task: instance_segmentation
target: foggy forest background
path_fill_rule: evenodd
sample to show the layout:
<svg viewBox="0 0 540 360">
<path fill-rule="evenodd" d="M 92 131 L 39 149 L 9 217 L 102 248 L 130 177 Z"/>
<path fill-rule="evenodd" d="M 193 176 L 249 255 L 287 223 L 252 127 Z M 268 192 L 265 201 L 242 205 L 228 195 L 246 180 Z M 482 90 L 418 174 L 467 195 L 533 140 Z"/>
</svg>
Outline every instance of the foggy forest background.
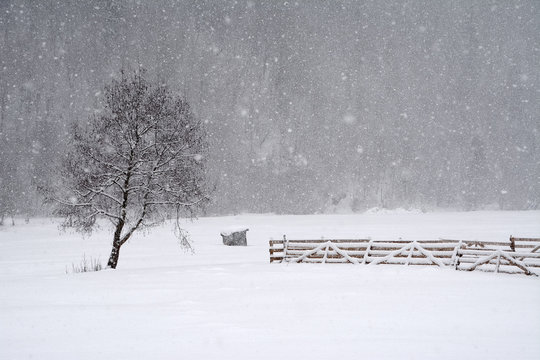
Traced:
<svg viewBox="0 0 540 360">
<path fill-rule="evenodd" d="M 30 216 L 48 214 L 37 190 L 40 184 L 55 180 L 57 164 L 62 160 L 71 123 L 85 121 L 102 110 L 102 89 L 124 68 L 147 68 L 149 75 L 186 97 L 197 117 L 204 121 L 209 136 L 208 180 L 213 190 L 208 215 L 247 212 L 310 213 L 379 208 L 463 209 L 539 209 L 540 202 L 540 3 L 536 1 L 447 0 L 421 1 L 129 1 L 49 1 L 0 1 L 0 213 Z"/>
</svg>

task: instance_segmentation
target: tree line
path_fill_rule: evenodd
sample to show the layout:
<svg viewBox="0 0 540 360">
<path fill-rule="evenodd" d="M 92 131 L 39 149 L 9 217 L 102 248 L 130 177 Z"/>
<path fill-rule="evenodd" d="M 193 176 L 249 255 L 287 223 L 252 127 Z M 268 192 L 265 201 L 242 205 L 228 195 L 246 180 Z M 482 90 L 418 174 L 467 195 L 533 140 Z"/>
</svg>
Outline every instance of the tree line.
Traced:
<svg viewBox="0 0 540 360">
<path fill-rule="evenodd" d="M 538 209 L 540 161 L 538 125 L 539 53 L 540 16 L 537 1 L 461 1 L 375 2 L 351 1 L 267 2 L 162 1 L 152 2 L 100 0 L 90 2 L 13 0 L 0 4 L 0 215 L 34 216 L 50 213 L 36 189 L 57 177 L 55 169 L 69 145 L 72 123 L 83 124 L 103 109 L 103 87 L 124 68 L 146 67 L 150 75 L 187 99 L 195 116 L 203 122 L 208 135 L 208 176 L 215 189 L 207 212 L 217 214 L 249 212 L 305 213 L 387 207 L 479 209 L 487 206 L 508 209 Z"/>
</svg>

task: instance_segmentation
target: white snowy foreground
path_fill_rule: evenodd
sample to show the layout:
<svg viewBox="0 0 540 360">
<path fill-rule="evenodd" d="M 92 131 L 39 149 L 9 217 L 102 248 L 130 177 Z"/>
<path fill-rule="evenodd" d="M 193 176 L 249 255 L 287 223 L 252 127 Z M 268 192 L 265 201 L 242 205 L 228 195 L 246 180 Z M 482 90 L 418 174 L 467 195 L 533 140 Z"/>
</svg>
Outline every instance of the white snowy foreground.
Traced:
<svg viewBox="0 0 540 360">
<path fill-rule="evenodd" d="M 248 215 L 201 219 L 185 225 L 192 237 L 196 251 L 194 255 L 182 253 L 172 232 L 172 223 L 136 237 L 122 248 L 118 269 L 78 274 L 66 273 L 66 268 L 86 257 L 99 257 L 104 264 L 109 256 L 111 236 L 104 228 L 85 240 L 75 233 L 60 233 L 53 220 L 33 220 L 28 224 L 0 227 L 0 359 L 332 359 L 540 359 L 540 279 L 535 277 L 477 272 L 462 272 L 434 267 L 381 265 L 369 266 L 342 264 L 269 264 L 268 239 L 281 239 L 284 233 L 290 238 L 315 238 L 432 239 L 443 238 L 505 241 L 511 236 L 540 236 L 540 211 L 519 212 L 415 213 L 403 211 L 352 215 L 276 216 L 270 215 Z M 224 247 L 219 232 L 232 226 L 249 227 L 247 247 Z"/>
</svg>

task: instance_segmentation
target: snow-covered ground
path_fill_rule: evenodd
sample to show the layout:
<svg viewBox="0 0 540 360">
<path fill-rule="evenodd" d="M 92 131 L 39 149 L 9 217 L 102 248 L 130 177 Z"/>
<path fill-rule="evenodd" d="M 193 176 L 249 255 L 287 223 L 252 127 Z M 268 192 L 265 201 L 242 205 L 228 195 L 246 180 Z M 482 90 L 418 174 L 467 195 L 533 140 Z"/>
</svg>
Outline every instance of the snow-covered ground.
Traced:
<svg viewBox="0 0 540 360">
<path fill-rule="evenodd" d="M 423 213 L 399 211 L 350 215 L 277 216 L 269 215 L 248 215 L 202 219 L 184 224 L 191 234 L 196 251 L 194 255 L 182 253 L 173 234 L 171 224 L 166 224 L 146 234 L 139 234 L 122 248 L 118 270 L 66 275 L 66 268 L 86 257 L 99 257 L 105 264 L 110 250 L 111 235 L 104 228 L 85 240 L 75 233 L 59 233 L 56 222 L 44 219 L 0 228 L 0 359 L 318 359 L 343 358 L 394 359 L 540 359 L 540 279 L 521 275 L 461 272 L 433 267 L 328 265 L 320 264 L 269 264 L 268 242 L 269 238 L 321 238 L 426 239 L 449 238 L 505 241 L 511 236 L 540 236 L 540 211 L 516 212 Z M 226 247 L 221 244 L 220 231 L 233 226 L 249 227 L 247 247 Z"/>
</svg>

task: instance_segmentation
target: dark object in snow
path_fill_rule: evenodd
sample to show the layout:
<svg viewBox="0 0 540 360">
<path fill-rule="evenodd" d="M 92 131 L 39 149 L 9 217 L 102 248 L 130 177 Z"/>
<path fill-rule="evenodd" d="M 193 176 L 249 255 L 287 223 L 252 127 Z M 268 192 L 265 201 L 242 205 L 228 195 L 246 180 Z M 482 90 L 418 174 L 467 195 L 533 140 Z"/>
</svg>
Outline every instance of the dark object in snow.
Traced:
<svg viewBox="0 0 540 360">
<path fill-rule="evenodd" d="M 225 230 L 221 232 L 221 235 L 223 240 L 223 244 L 229 246 L 247 246 L 247 242 L 246 233 L 249 229 L 245 228 L 238 228 L 234 230 Z"/>
</svg>

